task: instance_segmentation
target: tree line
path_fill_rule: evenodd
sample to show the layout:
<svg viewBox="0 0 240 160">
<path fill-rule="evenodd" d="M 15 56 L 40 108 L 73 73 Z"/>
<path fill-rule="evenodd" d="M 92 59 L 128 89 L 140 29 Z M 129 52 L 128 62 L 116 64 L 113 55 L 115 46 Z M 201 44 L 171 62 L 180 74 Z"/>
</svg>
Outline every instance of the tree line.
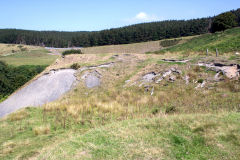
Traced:
<svg viewBox="0 0 240 160">
<path fill-rule="evenodd" d="M 106 45 L 126 44 L 131 43 L 158 40 L 169 38 L 176 38 L 184 36 L 188 36 L 197 35 L 205 33 L 218 31 L 226 29 L 237 26 L 240 26 L 240 9 L 232 10 L 232 11 L 221 14 L 215 17 L 202 18 L 198 19 L 184 20 L 171 20 L 156 22 L 137 24 L 124 27 L 92 32 L 69 32 L 47 31 L 36 31 L 13 29 L 0 29 L 0 43 L 5 43 L 22 44 L 43 46 L 52 47 L 73 47 L 71 46 L 80 47 L 84 47 Z M 225 23 L 232 23 L 226 25 Z M 230 16 L 230 21 L 228 20 Z"/>
</svg>

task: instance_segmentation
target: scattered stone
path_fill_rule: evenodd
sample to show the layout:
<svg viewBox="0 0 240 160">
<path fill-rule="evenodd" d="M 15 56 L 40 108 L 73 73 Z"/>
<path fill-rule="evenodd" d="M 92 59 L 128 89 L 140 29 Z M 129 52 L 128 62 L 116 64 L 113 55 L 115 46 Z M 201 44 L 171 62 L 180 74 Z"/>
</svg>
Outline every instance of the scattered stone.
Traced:
<svg viewBox="0 0 240 160">
<path fill-rule="evenodd" d="M 109 63 L 105 63 L 100 65 L 94 66 L 83 67 L 79 69 L 80 72 L 91 69 L 102 68 L 107 68 L 111 67 L 114 63 L 115 62 L 111 62 Z"/>
<path fill-rule="evenodd" d="M 172 75 L 170 75 L 169 80 L 170 82 L 174 82 L 176 80 L 176 76 Z"/>
<path fill-rule="evenodd" d="M 221 72 L 217 72 L 214 77 L 214 81 L 218 82 L 224 80 L 224 79 L 220 77 Z"/>
<path fill-rule="evenodd" d="M 152 87 L 151 93 L 151 97 L 154 93 L 154 87 Z"/>
<path fill-rule="evenodd" d="M 155 81 L 157 82 L 155 83 L 160 83 L 163 79 L 163 77 L 161 77 Z"/>
<path fill-rule="evenodd" d="M 98 68 L 107 68 L 111 67 L 114 63 L 115 62 L 109 62 L 111 63 L 107 63 L 96 66 Z"/>
<path fill-rule="evenodd" d="M 202 82 L 200 87 L 202 88 L 206 85 L 206 81 L 203 81 L 203 84 Z"/>
<path fill-rule="evenodd" d="M 154 78 L 156 77 L 156 73 L 155 72 L 151 72 L 147 74 L 142 77 L 142 81 L 145 82 L 153 82 Z"/>
<path fill-rule="evenodd" d="M 172 72 L 170 69 L 169 71 L 165 72 L 162 77 L 164 78 L 170 75 Z"/>
<path fill-rule="evenodd" d="M 169 62 L 175 62 L 182 63 L 186 63 L 190 60 L 181 60 L 167 59 L 162 59 L 162 61 Z"/>
<path fill-rule="evenodd" d="M 120 56 L 118 55 L 113 55 L 112 58 L 116 58 Z"/>
<path fill-rule="evenodd" d="M 184 84 L 188 85 L 189 84 L 189 80 L 190 78 L 187 74 L 184 78 L 184 79 L 186 83 Z"/>
<path fill-rule="evenodd" d="M 144 87 L 145 92 L 149 92 L 151 89 L 151 97 L 154 93 L 154 86 L 146 85 Z"/>
<path fill-rule="evenodd" d="M 237 77 L 239 77 L 240 69 L 240 65 L 236 64 L 227 65 L 219 63 L 198 63 L 199 66 L 204 66 L 212 70 L 217 72 L 221 72 L 227 77 L 231 79 Z"/>
<path fill-rule="evenodd" d="M 204 88 L 205 84 L 206 86 L 206 81 L 201 82 L 203 83 L 198 83 L 198 85 L 194 88 L 196 89 L 200 88 Z"/>
<path fill-rule="evenodd" d="M 125 83 L 127 83 L 131 82 L 131 80 L 126 80 Z"/>
<path fill-rule="evenodd" d="M 145 92 L 149 92 L 151 87 L 152 86 L 146 85 L 144 87 Z"/>
<path fill-rule="evenodd" d="M 175 68 L 171 68 L 170 70 L 175 73 L 180 74 L 182 74 L 182 71 L 178 70 Z"/>
</svg>

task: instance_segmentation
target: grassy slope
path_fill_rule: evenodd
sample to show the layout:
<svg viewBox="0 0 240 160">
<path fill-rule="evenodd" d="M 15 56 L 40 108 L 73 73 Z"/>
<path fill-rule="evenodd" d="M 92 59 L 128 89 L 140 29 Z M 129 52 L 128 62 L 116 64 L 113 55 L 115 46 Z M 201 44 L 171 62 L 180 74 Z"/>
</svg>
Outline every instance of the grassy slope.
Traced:
<svg viewBox="0 0 240 160">
<path fill-rule="evenodd" d="M 218 159 L 239 159 L 240 141 L 240 131 L 239 120 L 240 114 L 236 112 L 239 108 L 240 99 L 239 82 L 235 84 L 230 81 L 222 81 L 218 83 L 207 84 L 214 89 L 205 89 L 195 90 L 196 84 L 192 83 L 186 87 L 184 80 L 177 80 L 175 83 L 163 82 L 154 85 L 155 89 L 154 96 L 152 96 L 142 88 L 135 86 L 124 88 L 125 80 L 136 80 L 136 78 L 154 70 L 164 70 L 174 66 L 183 71 L 183 76 L 190 75 L 190 81 L 213 77 L 215 73 L 210 72 L 205 68 L 193 68 L 191 64 L 200 59 L 203 60 L 202 55 L 191 55 L 187 58 L 195 59 L 189 64 L 166 63 L 159 61 L 163 58 L 181 58 L 182 54 L 177 54 L 151 55 L 138 54 L 123 56 L 119 56 L 123 61 L 116 63 L 113 68 L 104 69 L 99 71 L 103 75 L 102 86 L 96 89 L 89 90 L 83 87 L 81 82 L 76 88 L 61 99 L 55 102 L 47 104 L 44 108 L 28 108 L 16 113 L 11 114 L 8 118 L 0 120 L 0 159 L 121 159 Z M 61 67 L 62 63 L 68 66 L 74 61 L 82 65 L 86 63 L 93 66 L 96 63 L 114 61 L 111 54 L 104 54 L 98 55 L 91 54 L 87 55 L 73 55 L 65 57 L 64 62 L 60 61 L 55 67 Z M 221 56 L 219 58 L 225 60 L 230 58 Z M 82 75 L 78 75 L 79 80 Z"/>
<path fill-rule="evenodd" d="M 48 159 L 172 159 L 213 159 L 217 160 L 224 159 L 239 159 L 240 155 L 239 151 L 240 147 L 240 127 L 239 123 L 240 117 L 240 113 L 230 113 L 217 115 L 212 114 L 202 115 L 177 115 L 155 118 L 128 120 L 118 123 L 113 123 L 106 126 L 93 129 L 81 135 L 75 136 L 67 141 L 59 144 L 42 153 L 38 158 L 43 160 L 45 156 Z"/>
<path fill-rule="evenodd" d="M 52 63 L 56 60 L 57 56 L 53 55 L 46 54 L 49 53 L 47 50 L 43 49 L 37 49 L 39 50 L 34 50 L 19 52 L 11 55 L 5 56 L 0 56 L 0 61 L 4 61 L 9 64 L 12 65 L 16 66 L 27 65 L 42 65 L 46 66 L 51 64 Z"/>
<path fill-rule="evenodd" d="M 162 47 L 160 44 L 161 41 L 164 41 L 162 40 L 158 41 L 153 41 L 138 43 L 129 44 L 115 45 L 108 45 L 104 46 L 92 47 L 84 48 L 82 49 L 83 53 L 94 54 L 112 53 L 140 53 L 153 52 L 158 50 L 162 48 Z M 189 39 L 190 39 L 196 36 L 189 36 L 187 37 L 182 37 L 179 43 L 182 43 Z M 178 39 L 180 39 L 179 37 Z"/>
<path fill-rule="evenodd" d="M 17 53 L 26 50 L 24 51 L 35 50 L 39 49 L 42 47 L 34 46 L 25 45 L 15 44 L 4 44 L 0 43 L 0 55 L 8 55 Z"/>
<path fill-rule="evenodd" d="M 240 51 L 240 28 L 233 28 L 235 29 L 230 29 L 223 32 L 219 32 L 212 34 L 205 34 L 194 38 L 190 40 L 186 43 L 181 44 L 171 47 L 155 52 L 155 53 L 174 52 L 180 52 L 184 53 L 195 52 L 201 52 L 205 53 L 207 48 L 209 49 L 209 52 L 215 53 L 216 48 L 218 49 L 220 53 L 233 52 Z"/>
<path fill-rule="evenodd" d="M 28 108 L 21 111 L 21 115 L 25 112 L 25 116 L 16 118 L 16 114 L 3 121 L 0 121 L 0 129 L 1 133 L 0 140 L 2 144 L 0 155 L 3 159 L 27 159 L 31 157 L 35 159 L 88 159 L 179 159 L 191 159 L 238 160 L 240 156 L 239 152 L 240 146 L 240 127 L 239 123 L 240 117 L 239 113 L 231 113 L 224 112 L 217 114 L 192 114 L 170 115 L 160 115 L 153 118 L 130 119 L 119 122 L 113 122 L 104 126 L 98 125 L 94 127 L 92 124 L 78 124 L 78 127 L 65 129 L 57 128 L 58 129 L 51 128 L 48 134 L 41 134 L 36 136 L 32 130 L 39 126 L 43 126 L 42 112 L 40 108 Z M 2 129 L 7 125 L 9 126 L 8 130 Z M 3 138 L 8 136 L 8 139 Z"/>
</svg>

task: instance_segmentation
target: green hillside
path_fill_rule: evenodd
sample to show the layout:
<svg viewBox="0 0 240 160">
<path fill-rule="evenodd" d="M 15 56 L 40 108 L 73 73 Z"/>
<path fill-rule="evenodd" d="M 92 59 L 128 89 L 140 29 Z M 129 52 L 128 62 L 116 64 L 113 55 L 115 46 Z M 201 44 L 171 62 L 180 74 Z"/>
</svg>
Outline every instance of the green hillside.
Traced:
<svg viewBox="0 0 240 160">
<path fill-rule="evenodd" d="M 20 110 L 0 119 L 0 159 L 51 159 L 55 160 L 62 159 L 165 159 L 173 160 L 188 159 L 240 160 L 240 127 L 239 123 L 240 117 L 240 81 L 236 64 L 239 64 L 239 55 L 234 53 L 239 51 L 239 27 L 227 31 L 193 37 L 181 38 L 172 42 L 168 40 L 153 43 L 161 44 L 166 47 L 155 54 L 132 53 L 128 52 L 114 53 L 110 52 L 104 53 L 105 46 L 102 54 L 93 52 L 102 48 L 100 47 L 86 48 L 82 54 L 67 55 L 58 58 L 57 63 L 51 64 L 46 72 L 52 69 L 70 68 L 73 64 L 81 68 L 74 74 L 79 81 L 74 88 L 59 99 L 37 108 L 31 106 Z M 205 63 L 217 63 L 229 68 L 234 77 L 230 77 L 225 72 L 221 72 L 202 66 L 198 66 L 198 62 Z M 100 86 L 88 89 L 83 77 L 90 73 L 98 74 L 100 79 Z M 10 55 L 5 58 L 14 57 L 18 63 L 31 63 L 31 61 L 26 61 L 28 53 Z M 31 52 L 29 56 L 33 61 L 41 63 L 42 56 L 51 56 L 44 53 L 35 54 Z M 139 47 L 139 43 L 132 46 L 108 46 L 109 48 L 116 47 L 126 47 L 130 48 Z M 219 49 L 220 54 L 217 58 L 214 53 L 215 46 Z M 210 54 L 206 57 L 204 48 L 209 48 Z M 150 43 L 145 44 L 141 47 L 151 47 Z M 101 65 L 112 64 L 107 67 L 97 67 Z M 189 61 L 178 62 L 184 58 Z M 50 64 L 50 60 L 45 63 Z M 17 61 L 18 57 L 21 61 Z"/>
<path fill-rule="evenodd" d="M 235 52 L 240 51 L 240 28 L 232 28 L 234 29 L 230 29 L 223 32 L 218 32 L 211 34 L 206 34 L 193 38 L 182 44 L 180 44 L 167 48 L 161 50 L 154 53 L 157 53 L 174 52 L 187 53 L 197 53 L 195 52 L 206 53 L 207 48 L 211 53 L 215 53 L 217 48 L 220 53 L 221 54 L 231 52 Z"/>
</svg>

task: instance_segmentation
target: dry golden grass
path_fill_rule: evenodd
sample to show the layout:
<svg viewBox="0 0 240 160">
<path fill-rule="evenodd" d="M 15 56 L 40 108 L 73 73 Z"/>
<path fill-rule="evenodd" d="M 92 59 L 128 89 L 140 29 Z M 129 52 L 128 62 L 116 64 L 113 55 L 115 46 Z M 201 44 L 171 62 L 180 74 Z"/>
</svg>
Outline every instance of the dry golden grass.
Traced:
<svg viewBox="0 0 240 160">
<path fill-rule="evenodd" d="M 33 131 L 36 136 L 39 135 L 46 134 L 50 133 L 50 125 L 43 125 L 41 126 L 35 127 L 33 130 Z"/>
<path fill-rule="evenodd" d="M 205 80 L 215 76 L 210 72 L 208 73 L 205 69 L 197 67 L 191 63 L 185 64 L 158 63 L 163 56 L 168 57 L 174 57 L 171 55 L 156 55 L 134 54 L 124 55 L 126 54 L 119 54 L 116 59 L 111 58 L 112 54 L 107 54 L 103 56 L 106 62 L 110 57 L 110 60 L 115 62 L 113 67 L 107 68 L 102 68 L 94 69 L 101 74 L 101 86 L 97 88 L 89 89 L 86 88 L 84 82 L 81 78 L 84 72 L 78 73 L 77 77 L 80 81 L 76 88 L 70 92 L 63 98 L 55 102 L 46 104 L 44 108 L 47 113 L 52 113 L 61 120 L 59 122 L 61 125 L 67 119 L 74 119 L 79 122 L 87 120 L 95 121 L 90 118 L 97 115 L 107 119 L 115 117 L 115 118 L 124 119 L 131 117 L 147 117 L 162 114 L 193 113 L 197 112 L 202 113 L 217 112 L 221 112 L 228 109 L 233 110 L 240 102 L 236 97 L 240 94 L 236 93 L 233 93 L 220 85 L 213 90 L 201 89 L 198 90 L 194 88 L 199 84 L 192 82 L 196 82 L 201 79 Z M 145 91 L 144 86 L 139 87 L 141 77 L 147 73 L 152 72 L 160 73 L 168 70 L 173 67 L 184 72 L 183 74 L 178 76 L 176 81 L 172 83 L 165 81 L 165 80 L 159 84 L 145 84 L 154 87 L 154 93 L 152 97 L 150 92 Z M 89 56 L 94 59 L 92 62 L 89 58 L 88 62 L 92 63 L 95 61 L 100 62 L 102 57 L 99 57 L 93 54 L 81 56 Z M 185 75 L 189 75 L 190 79 L 189 85 L 185 84 L 185 80 L 183 79 Z M 219 95 L 224 94 L 227 93 L 229 97 L 225 98 L 219 99 Z M 126 79 L 131 81 L 129 83 L 125 83 Z M 210 82 L 206 85 L 215 85 Z M 232 106 L 228 106 L 230 102 Z M 62 116 L 58 116 L 60 112 Z"/>
<path fill-rule="evenodd" d="M 104 155 L 108 155 L 113 147 L 113 159 L 122 159 L 136 155 L 142 156 L 146 159 L 157 159 L 156 157 L 164 157 L 170 152 L 166 146 L 176 147 L 172 142 L 172 134 L 177 132 L 178 136 L 182 136 L 187 141 L 191 142 L 191 137 L 182 133 L 190 133 L 193 135 L 198 134 L 206 140 L 206 145 L 220 146 L 225 150 L 230 153 L 230 149 L 226 148 L 227 145 L 219 141 L 223 133 L 223 138 L 228 139 L 239 137 L 237 132 L 230 133 L 237 126 L 224 122 L 216 122 L 221 116 L 237 110 L 240 102 L 239 96 L 240 92 L 232 92 L 234 88 L 230 85 L 226 87 L 224 81 L 216 83 L 209 80 L 206 88 L 194 89 L 198 84 L 192 82 L 201 79 L 205 80 L 214 77 L 215 73 L 210 72 L 203 68 L 194 66 L 198 60 L 207 60 L 197 55 L 189 55 L 189 59 L 195 60 L 185 64 L 160 62 L 161 58 L 172 59 L 182 59 L 182 54 L 170 54 L 166 53 L 163 55 L 139 54 L 119 54 L 113 57 L 114 54 L 95 54 L 73 55 L 67 56 L 51 66 L 47 69 L 56 69 L 70 66 L 74 63 L 78 63 L 81 66 L 90 66 L 97 65 L 108 62 L 114 62 L 114 65 L 108 68 L 101 68 L 86 70 L 89 72 L 96 70 L 101 74 L 101 86 L 94 88 L 86 88 L 84 82 L 81 78 L 86 71 L 76 73 L 77 79 L 81 81 L 70 91 L 59 100 L 44 105 L 43 108 L 28 108 L 31 115 L 19 122 L 23 126 L 12 131 L 8 129 L 12 135 L 17 132 L 21 138 L 30 137 L 31 141 L 28 147 L 35 146 L 34 149 L 27 151 L 23 148 L 21 152 L 22 157 L 32 157 L 38 159 L 79 159 L 83 158 L 98 159 L 98 150 L 102 151 L 103 159 L 107 159 Z M 142 76 L 150 72 L 162 72 L 168 70 L 173 67 L 184 72 L 172 83 L 165 80 L 158 84 L 152 83 L 145 83 L 154 88 L 154 94 L 151 96 L 150 92 L 139 86 Z M 13 149 L 6 149 L 1 157 L 7 157 L 9 152 L 14 157 L 19 154 L 15 146 Z M 118 155 L 114 151 L 120 149 L 119 145 L 128 148 L 122 152 L 120 157 L 114 157 Z M 51 141 L 51 144 L 41 141 L 42 146 L 33 140 L 39 140 L 39 138 Z M 190 75 L 190 80 L 189 85 L 185 85 L 184 75 Z M 6 127 L 6 123 L 17 124 L 18 121 L 14 122 L 10 121 L 4 121 L 0 126 Z M 190 142 L 186 148 L 197 148 L 197 145 L 193 147 Z M 124 121 L 120 124 L 128 127 L 123 129 L 117 121 Z M 117 141 L 108 140 L 112 136 L 114 138 L 118 137 Z M 221 128 L 215 126 L 215 122 L 221 124 Z M 207 147 L 203 146 L 198 153 L 200 153 Z M 213 89 L 207 89 L 208 85 L 212 85 Z M 212 121 L 210 117 L 216 114 L 216 116 Z M 77 139 L 76 135 L 86 137 Z M 179 145 L 179 151 L 182 151 L 182 145 Z M 131 80 L 130 83 L 125 83 L 126 80 Z M 171 148 L 174 155 L 175 148 Z M 19 148 L 21 143 L 16 143 Z M 1 139 L 7 139 L 8 135 Z M 156 146 L 157 141 L 161 144 Z M 17 135 L 14 142 L 18 140 Z M 5 135 L 9 132 L 6 129 Z M 95 143 L 92 140 L 100 141 Z M 134 81 L 136 85 L 131 85 Z M 24 132 L 28 134 L 22 136 Z M 227 82 L 231 85 L 232 81 Z M 162 137 L 156 135 L 162 134 Z M 154 139 L 159 137 L 158 141 Z M 227 127 L 227 131 L 223 130 Z M 237 146 L 234 150 L 238 150 Z M 93 150 L 97 150 L 94 154 Z"/>
<path fill-rule="evenodd" d="M 16 53 L 22 51 L 27 51 L 32 50 L 39 49 L 42 47 L 34 46 L 25 45 L 15 44 L 1 44 L 0 42 L 0 55 L 8 55 Z"/>
<path fill-rule="evenodd" d="M 103 46 L 93 47 L 83 48 L 82 50 L 84 54 L 94 54 L 111 53 L 141 53 L 150 52 L 156 51 L 161 49 L 161 47 L 159 43 L 161 41 L 149 41 L 151 42 L 146 42 L 130 44 L 115 45 L 111 45 Z"/>
<path fill-rule="evenodd" d="M 160 41 L 153 41 L 137 43 L 128 44 L 114 45 L 110 45 L 93 47 L 89 47 L 81 49 L 82 50 L 84 54 L 100 54 L 113 53 L 117 54 L 121 53 L 138 54 L 142 54 L 148 52 L 152 52 L 157 51 L 163 48 L 160 44 L 161 41 L 164 41 L 162 40 L 158 40 Z M 189 36 L 187 37 L 182 37 L 179 43 L 183 43 L 190 39 L 197 36 Z"/>
<path fill-rule="evenodd" d="M 23 110 L 20 110 L 9 115 L 8 118 L 10 121 L 16 121 L 21 120 L 27 117 L 28 115 L 28 113 L 24 110 L 26 109 L 21 109 Z"/>
<path fill-rule="evenodd" d="M 111 58 L 112 54 L 107 54 L 103 56 L 101 56 L 94 54 L 75 54 L 73 55 L 68 55 L 64 57 L 66 58 L 58 58 L 52 65 L 47 68 L 47 71 L 53 69 L 65 68 L 69 68 L 72 64 L 77 63 L 81 66 L 91 65 L 95 65 L 99 63 L 100 64 L 105 62 Z"/>
</svg>

